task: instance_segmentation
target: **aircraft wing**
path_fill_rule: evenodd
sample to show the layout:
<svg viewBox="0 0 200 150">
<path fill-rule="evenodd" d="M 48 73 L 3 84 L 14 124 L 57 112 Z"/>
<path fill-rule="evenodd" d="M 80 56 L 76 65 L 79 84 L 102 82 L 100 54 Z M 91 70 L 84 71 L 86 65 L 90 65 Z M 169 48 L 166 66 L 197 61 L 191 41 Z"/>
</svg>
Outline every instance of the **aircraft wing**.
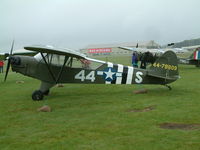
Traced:
<svg viewBox="0 0 200 150">
<path fill-rule="evenodd" d="M 118 48 L 130 51 L 135 51 L 143 53 L 148 52 L 148 51 L 155 54 L 155 53 L 158 54 L 163 54 L 165 51 L 161 49 L 150 49 L 142 48 L 138 48 L 124 47 L 118 47 Z"/>
<path fill-rule="evenodd" d="M 18 50 L 15 50 L 12 55 L 21 55 L 32 56 L 36 54 L 36 52 L 26 50 L 22 49 Z M 0 53 L 0 60 L 6 60 L 6 59 L 9 55 L 9 53 L 5 53 L 7 52 L 3 53 Z"/>
<path fill-rule="evenodd" d="M 137 51 L 137 48 L 125 47 L 118 47 L 118 48 L 130 51 Z"/>
<path fill-rule="evenodd" d="M 0 53 L 0 60 L 6 60 L 6 58 L 10 55 L 7 53 Z"/>
<path fill-rule="evenodd" d="M 33 56 L 38 53 L 34 51 L 24 50 L 26 49 L 19 49 L 21 50 L 17 50 L 13 51 L 13 55 L 22 55 Z"/>
<path fill-rule="evenodd" d="M 77 51 L 69 49 L 57 48 L 56 48 L 52 46 L 39 46 L 35 45 L 37 46 L 30 46 L 24 47 L 24 49 L 33 51 L 43 53 L 53 54 L 62 55 L 74 57 L 79 58 L 85 59 L 86 57 L 87 56 Z"/>
<path fill-rule="evenodd" d="M 161 49 L 157 49 L 156 48 L 157 52 L 162 54 L 166 52 L 165 50 Z"/>
</svg>

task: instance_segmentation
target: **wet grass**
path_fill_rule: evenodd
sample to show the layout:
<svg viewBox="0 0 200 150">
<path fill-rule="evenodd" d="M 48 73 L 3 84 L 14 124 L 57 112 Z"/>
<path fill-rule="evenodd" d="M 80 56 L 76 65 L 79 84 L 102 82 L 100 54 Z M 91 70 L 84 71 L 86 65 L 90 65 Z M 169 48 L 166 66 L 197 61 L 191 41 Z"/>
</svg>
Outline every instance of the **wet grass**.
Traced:
<svg viewBox="0 0 200 150">
<path fill-rule="evenodd" d="M 36 80 L 11 72 L 9 75 L 6 83 L 0 82 L 0 114 L 1 118 L 0 125 L 0 150 L 44 149 L 53 150 L 58 149 L 77 150 L 124 150 L 129 149 L 144 150 L 181 150 L 186 149 L 195 150 L 200 148 L 200 130 L 183 130 L 175 129 L 173 130 L 160 128 L 159 124 L 165 123 L 200 124 L 200 100 L 199 96 L 200 84 L 199 76 L 200 70 L 192 66 L 187 66 L 181 65 L 179 67 L 181 78 L 172 84 L 172 92 L 160 85 L 94 85 L 66 84 L 63 88 L 53 87 L 50 94 L 44 101 L 37 102 L 31 101 L 31 95 L 33 91 L 39 87 L 40 82 Z M 38 112 L 36 109 L 44 105 L 48 105 L 54 110 L 50 113 Z M 134 91 L 145 87 L 149 92 L 146 94 L 133 94 Z M 147 111 L 141 111 L 135 112 L 129 110 L 141 110 L 153 106 L 154 109 Z M 15 83 L 19 80 L 23 80 L 25 83 Z M 0 73 L 0 80 L 2 81 L 4 76 Z M 122 58 L 121 63 L 127 59 Z M 115 61 L 116 57 L 111 59 Z"/>
</svg>

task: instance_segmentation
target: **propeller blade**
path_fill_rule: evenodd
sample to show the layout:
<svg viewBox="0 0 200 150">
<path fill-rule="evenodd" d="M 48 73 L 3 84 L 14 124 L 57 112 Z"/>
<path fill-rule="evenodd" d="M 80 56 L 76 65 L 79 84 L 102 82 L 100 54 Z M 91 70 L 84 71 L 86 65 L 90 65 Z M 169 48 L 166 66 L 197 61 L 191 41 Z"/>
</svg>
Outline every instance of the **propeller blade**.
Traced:
<svg viewBox="0 0 200 150">
<path fill-rule="evenodd" d="M 12 55 L 14 44 L 14 39 L 12 42 L 11 52 L 10 50 L 10 55 Z"/>
<path fill-rule="evenodd" d="M 9 70 L 11 62 L 10 59 L 11 54 L 12 56 L 14 44 L 14 40 L 13 39 L 11 48 L 8 58 L 9 56 L 8 61 L 6 71 L 5 78 L 4 79 L 4 83 L 6 81 Z"/>
<path fill-rule="evenodd" d="M 7 65 L 6 72 L 4 80 L 4 83 L 6 81 L 9 70 L 10 66 L 10 59 L 9 57 Z"/>
</svg>

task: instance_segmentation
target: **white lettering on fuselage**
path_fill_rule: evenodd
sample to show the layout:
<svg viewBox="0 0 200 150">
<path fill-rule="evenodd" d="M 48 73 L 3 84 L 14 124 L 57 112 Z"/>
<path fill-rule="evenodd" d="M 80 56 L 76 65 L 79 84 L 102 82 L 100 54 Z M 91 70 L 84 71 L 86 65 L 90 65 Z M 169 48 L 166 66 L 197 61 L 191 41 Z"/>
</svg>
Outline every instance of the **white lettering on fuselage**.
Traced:
<svg viewBox="0 0 200 150">
<path fill-rule="evenodd" d="M 137 83 L 142 83 L 143 79 L 141 76 L 144 74 L 141 72 L 136 72 L 136 76 L 135 81 Z"/>
</svg>

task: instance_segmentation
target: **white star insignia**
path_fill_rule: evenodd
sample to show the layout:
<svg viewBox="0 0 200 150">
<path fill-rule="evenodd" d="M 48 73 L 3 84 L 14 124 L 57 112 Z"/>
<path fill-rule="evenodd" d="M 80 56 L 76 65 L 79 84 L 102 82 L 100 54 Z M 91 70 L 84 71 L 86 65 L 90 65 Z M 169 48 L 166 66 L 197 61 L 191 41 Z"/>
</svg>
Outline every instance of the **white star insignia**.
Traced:
<svg viewBox="0 0 200 150">
<path fill-rule="evenodd" d="M 113 80 L 113 76 L 115 73 L 116 72 L 112 72 L 110 67 L 108 71 L 109 72 L 103 72 L 106 74 L 106 78 L 105 79 L 111 78 L 109 79 Z"/>
</svg>

